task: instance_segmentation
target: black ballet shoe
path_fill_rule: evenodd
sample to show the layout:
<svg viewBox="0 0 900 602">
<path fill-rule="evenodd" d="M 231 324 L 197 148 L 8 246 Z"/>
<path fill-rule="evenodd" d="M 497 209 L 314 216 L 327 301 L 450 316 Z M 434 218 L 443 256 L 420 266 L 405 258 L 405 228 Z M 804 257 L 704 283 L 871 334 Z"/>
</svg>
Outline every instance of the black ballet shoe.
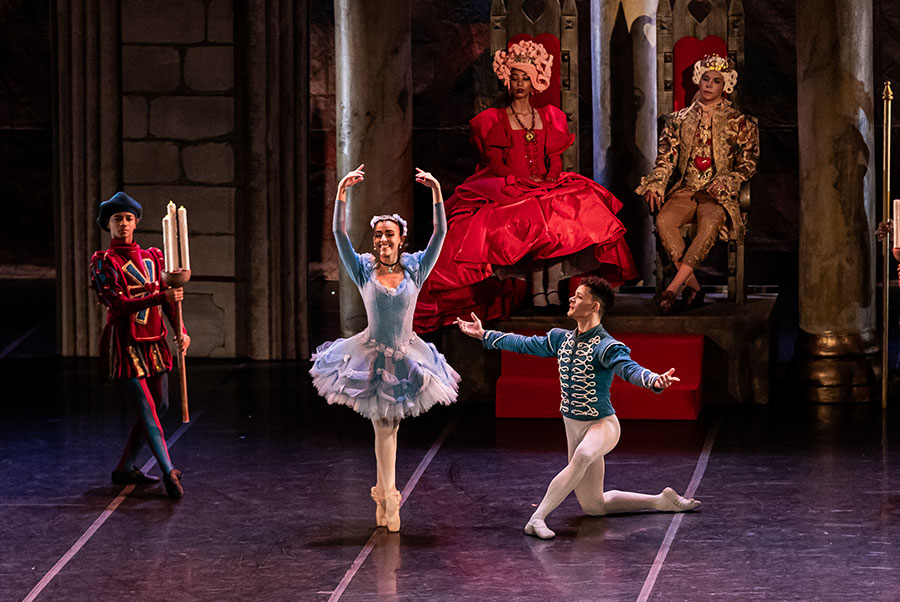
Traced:
<svg viewBox="0 0 900 602">
<path fill-rule="evenodd" d="M 567 313 L 568 307 L 562 305 L 560 296 L 558 290 L 553 290 L 548 292 L 547 293 L 548 302 L 547 311 L 547 315 L 558 315 Z M 554 296 L 557 301 L 554 301 Z"/>
<path fill-rule="evenodd" d="M 543 315 L 545 313 L 548 306 L 547 301 L 547 294 L 543 292 L 533 294 L 532 306 L 535 313 Z M 545 302 L 543 305 L 538 305 L 533 302 L 542 296 Z"/>
<path fill-rule="evenodd" d="M 691 309 L 699 307 L 704 304 L 705 295 L 705 291 L 702 287 L 699 289 L 694 289 L 690 287 L 685 287 L 682 293 L 682 300 L 687 308 Z"/>
<path fill-rule="evenodd" d="M 112 471 L 112 483 L 118 485 L 134 484 L 139 485 L 145 485 L 154 484 L 159 482 L 159 477 L 144 474 L 143 472 L 136 468 L 129 471 Z"/>
<path fill-rule="evenodd" d="M 180 481 L 182 474 L 181 470 L 174 469 L 164 476 L 165 489 L 169 497 L 173 499 L 181 499 L 184 494 L 183 488 Z"/>
</svg>

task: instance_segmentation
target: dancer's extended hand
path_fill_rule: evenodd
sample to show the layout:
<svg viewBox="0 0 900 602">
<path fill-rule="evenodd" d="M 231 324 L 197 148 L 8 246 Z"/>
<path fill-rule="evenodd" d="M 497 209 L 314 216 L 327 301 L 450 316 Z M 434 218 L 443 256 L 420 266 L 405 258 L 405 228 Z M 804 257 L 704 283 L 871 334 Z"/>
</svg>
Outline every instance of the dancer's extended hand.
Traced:
<svg viewBox="0 0 900 602">
<path fill-rule="evenodd" d="M 416 172 L 415 181 L 428 187 L 434 189 L 440 189 L 440 184 L 432 174 L 423 170 L 419 168 L 416 168 Z"/>
<path fill-rule="evenodd" d="M 463 333 L 471 337 L 479 339 L 483 339 L 484 333 L 485 331 L 480 320 L 473 311 L 471 315 L 473 322 L 467 322 L 458 317 L 455 322 Z"/>
<path fill-rule="evenodd" d="M 357 168 L 347 173 L 340 181 L 338 185 L 337 195 L 337 199 L 343 201 L 345 200 L 345 195 L 346 189 L 355 185 L 363 181 L 365 176 L 364 169 L 364 164 L 362 164 Z"/>
<path fill-rule="evenodd" d="M 672 385 L 675 382 L 680 382 L 680 378 L 674 376 L 675 369 L 671 367 L 668 371 L 660 375 L 656 380 L 654 384 L 654 388 L 661 389 L 665 389 Z"/>
</svg>

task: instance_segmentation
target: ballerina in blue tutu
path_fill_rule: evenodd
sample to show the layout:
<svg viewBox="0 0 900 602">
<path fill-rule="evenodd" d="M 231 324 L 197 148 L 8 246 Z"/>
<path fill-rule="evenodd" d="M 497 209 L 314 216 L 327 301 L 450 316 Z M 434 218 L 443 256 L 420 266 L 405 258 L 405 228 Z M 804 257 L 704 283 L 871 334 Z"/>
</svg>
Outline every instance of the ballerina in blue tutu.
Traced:
<svg viewBox="0 0 900 602">
<path fill-rule="evenodd" d="M 407 222 L 397 214 L 372 217 L 374 253 L 356 254 L 345 227 L 346 190 L 364 180 L 364 165 L 360 166 L 340 180 L 335 202 L 333 230 L 340 258 L 346 271 L 359 288 L 367 314 L 368 327 L 353 337 L 325 343 L 316 350 L 310 372 L 316 389 L 329 403 L 345 405 L 373 421 L 378 479 L 370 494 L 376 503 L 376 523 L 395 533 L 400 527 L 399 509 L 401 496 L 394 483 L 399 421 L 426 411 L 436 404 L 448 405 L 456 401 L 460 377 L 431 343 L 424 342 L 413 331 L 413 316 L 419 291 L 438 258 L 447 230 L 447 225 L 440 185 L 430 173 L 417 169 L 416 181 L 433 189 L 434 232 L 425 250 L 414 253 L 401 253 L 407 235 Z"/>
</svg>

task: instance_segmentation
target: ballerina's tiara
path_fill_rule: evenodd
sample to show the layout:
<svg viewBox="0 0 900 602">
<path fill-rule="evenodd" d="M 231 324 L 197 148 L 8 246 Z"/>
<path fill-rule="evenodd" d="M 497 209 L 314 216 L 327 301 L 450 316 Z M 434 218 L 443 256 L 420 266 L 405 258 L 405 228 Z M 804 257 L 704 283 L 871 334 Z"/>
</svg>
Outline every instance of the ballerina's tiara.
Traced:
<svg viewBox="0 0 900 602">
<path fill-rule="evenodd" d="M 402 227 L 402 236 L 407 236 L 407 221 L 395 213 L 390 215 L 377 215 L 372 218 L 370 222 L 370 227 L 374 228 L 375 224 L 381 221 L 392 221 Z"/>
</svg>

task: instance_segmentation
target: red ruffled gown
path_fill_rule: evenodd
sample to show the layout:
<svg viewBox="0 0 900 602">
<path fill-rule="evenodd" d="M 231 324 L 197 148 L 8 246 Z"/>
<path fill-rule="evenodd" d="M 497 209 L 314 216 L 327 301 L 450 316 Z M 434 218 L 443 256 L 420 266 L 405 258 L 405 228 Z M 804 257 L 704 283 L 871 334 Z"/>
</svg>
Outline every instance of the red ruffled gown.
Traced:
<svg viewBox="0 0 900 602">
<path fill-rule="evenodd" d="M 529 261 L 580 257 L 563 270 L 566 276 L 577 275 L 576 263 L 604 277 L 615 287 L 639 275 L 624 239 L 625 229 L 616 215 L 623 203 L 596 182 L 574 173 L 561 171 L 561 155 L 575 140 L 569 133 L 565 114 L 554 106 L 537 108 L 544 128 L 534 130 L 535 138 L 531 143 L 525 141 L 526 130 L 512 130 L 506 109 L 487 109 L 471 120 L 472 140 L 484 160 L 477 172 L 460 185 L 446 202 L 449 230 L 440 256 L 418 299 L 414 321 L 415 331 L 426 332 L 453 323 L 457 316 L 467 317 L 472 310 L 483 319 L 507 318 L 524 297 L 525 287 L 521 280 L 490 278 L 500 266 L 520 266 Z M 489 158 L 495 158 L 492 170 Z"/>
</svg>

